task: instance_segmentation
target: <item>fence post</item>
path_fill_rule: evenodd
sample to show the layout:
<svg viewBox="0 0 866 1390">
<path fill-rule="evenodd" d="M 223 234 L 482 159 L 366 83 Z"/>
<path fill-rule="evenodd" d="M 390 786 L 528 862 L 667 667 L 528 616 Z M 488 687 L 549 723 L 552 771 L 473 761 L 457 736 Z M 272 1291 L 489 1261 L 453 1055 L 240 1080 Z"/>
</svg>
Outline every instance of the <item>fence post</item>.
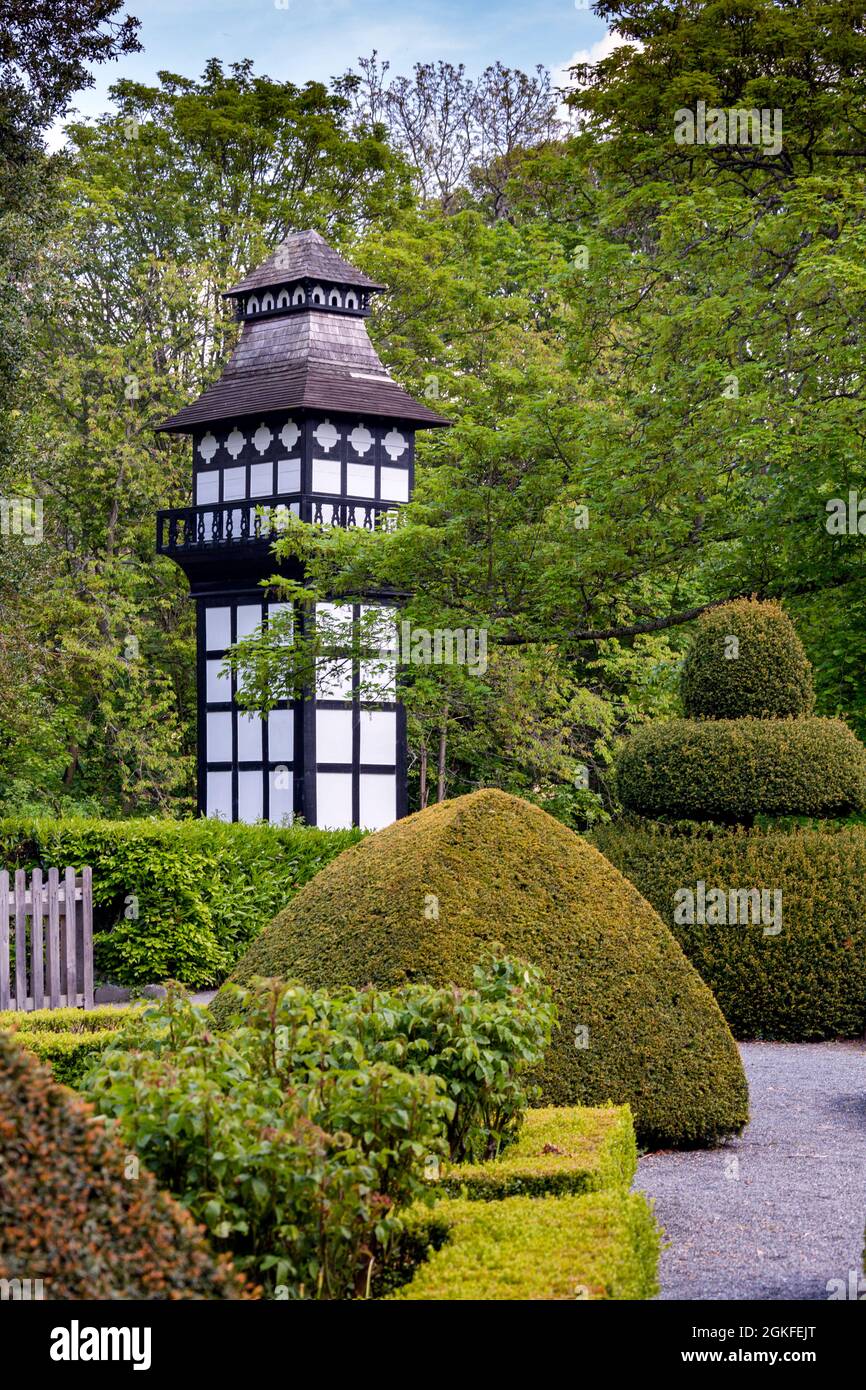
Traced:
<svg viewBox="0 0 866 1390">
<path fill-rule="evenodd" d="M 85 1010 L 94 1007 L 93 954 L 93 914 L 92 869 L 86 865 L 82 871 L 82 910 L 83 930 L 82 935 L 83 951 L 83 1001 Z"/>
<path fill-rule="evenodd" d="M 22 868 L 15 872 L 14 890 L 15 904 L 15 984 L 16 1006 L 19 1011 L 24 1011 L 26 1007 L 27 988 L 26 917 L 26 872 Z"/>
<path fill-rule="evenodd" d="M 67 867 L 65 874 L 65 920 L 64 924 L 66 976 L 65 986 L 67 1007 L 75 1007 L 77 1000 L 76 939 L 76 876 L 74 867 Z"/>
<path fill-rule="evenodd" d="M 31 992 L 33 1010 L 42 1009 L 44 1005 L 44 967 L 43 944 L 43 883 L 41 868 L 34 868 L 31 883 Z"/>
<path fill-rule="evenodd" d="M 49 1004 L 49 1008 L 58 1008 L 60 1001 L 60 938 L 59 915 L 59 872 L 57 868 L 50 868 L 48 872 L 48 924 L 47 953 Z"/>
<path fill-rule="evenodd" d="M 10 987 L 9 954 L 10 941 L 9 926 L 9 872 L 3 869 L 0 873 L 0 1010 L 10 1009 Z"/>
</svg>

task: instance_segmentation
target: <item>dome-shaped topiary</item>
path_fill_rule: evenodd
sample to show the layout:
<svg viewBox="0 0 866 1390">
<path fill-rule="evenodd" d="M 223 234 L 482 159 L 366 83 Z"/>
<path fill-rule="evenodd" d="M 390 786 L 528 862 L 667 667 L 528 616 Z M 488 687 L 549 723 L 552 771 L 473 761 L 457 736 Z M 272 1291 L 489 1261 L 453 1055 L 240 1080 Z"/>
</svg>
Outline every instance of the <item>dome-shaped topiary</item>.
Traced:
<svg viewBox="0 0 866 1390">
<path fill-rule="evenodd" d="M 213 1254 L 189 1214 L 167 1194 L 160 1191 L 153 1176 L 129 1157 L 122 1142 L 82 1099 L 54 1081 L 49 1070 L 14 1041 L 14 1035 L 0 1029 L 0 1278 L 7 1280 L 41 1280 L 45 1299 L 86 1300 L 239 1299 L 248 1289 L 224 1257 Z"/>
<path fill-rule="evenodd" d="M 540 1074 L 545 1102 L 555 1104 L 629 1102 L 642 1141 L 671 1145 L 710 1141 L 739 1130 L 747 1119 L 747 1084 L 735 1045 L 713 998 L 661 920 L 640 895 L 594 848 L 539 808 L 501 792 L 488 790 L 437 805 L 396 823 L 347 850 L 309 882 L 246 953 L 231 978 L 243 984 L 255 976 L 295 977 L 314 987 L 394 985 L 416 980 L 469 985 L 473 964 L 493 945 L 540 965 L 554 992 L 560 1024 Z M 212 1006 L 218 1023 L 228 1019 L 232 1004 L 219 995 Z"/>
<path fill-rule="evenodd" d="M 703 613 L 680 676 L 683 706 L 687 716 L 735 719 L 744 717 L 775 718 L 809 715 L 814 705 L 811 666 L 793 624 L 777 602 L 739 599 Z"/>
<path fill-rule="evenodd" d="M 866 748 L 841 720 L 812 717 L 799 719 L 661 720 L 643 726 L 625 743 L 617 762 L 617 791 L 624 807 L 650 817 L 750 824 L 756 815 L 783 816 L 840 817 L 866 808 Z"/>
</svg>

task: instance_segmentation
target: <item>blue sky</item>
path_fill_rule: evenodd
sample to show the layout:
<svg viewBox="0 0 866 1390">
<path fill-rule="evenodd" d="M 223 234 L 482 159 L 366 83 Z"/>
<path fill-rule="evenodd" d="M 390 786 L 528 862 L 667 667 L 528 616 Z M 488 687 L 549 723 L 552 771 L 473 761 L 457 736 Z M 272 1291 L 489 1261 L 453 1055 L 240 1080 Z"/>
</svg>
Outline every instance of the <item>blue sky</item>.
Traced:
<svg viewBox="0 0 866 1390">
<path fill-rule="evenodd" d="M 199 76 L 207 59 L 215 56 L 227 62 L 252 57 L 257 71 L 301 84 L 309 79 L 326 80 L 353 65 L 357 57 L 377 49 L 381 58 L 390 60 L 392 73 L 408 72 L 416 61 L 445 60 L 464 63 L 471 74 L 496 60 L 529 70 L 539 63 L 555 71 L 577 56 L 593 56 L 605 42 L 606 25 L 578 0 L 542 0 L 538 5 L 512 0 L 129 0 L 126 10 L 140 19 L 143 52 L 95 70 L 96 87 L 77 94 L 73 102 L 82 116 L 92 116 L 108 107 L 107 89 L 120 75 L 150 82 L 161 68 L 192 77 Z"/>
</svg>

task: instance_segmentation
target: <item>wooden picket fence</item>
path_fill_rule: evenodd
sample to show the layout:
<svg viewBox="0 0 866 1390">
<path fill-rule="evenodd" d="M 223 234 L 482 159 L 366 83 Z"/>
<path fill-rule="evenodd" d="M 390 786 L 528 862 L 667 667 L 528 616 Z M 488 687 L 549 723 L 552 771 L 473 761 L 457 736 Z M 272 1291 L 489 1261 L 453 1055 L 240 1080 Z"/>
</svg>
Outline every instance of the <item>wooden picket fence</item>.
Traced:
<svg viewBox="0 0 866 1390">
<path fill-rule="evenodd" d="M 49 869 L 45 877 L 40 869 L 34 869 L 28 886 L 26 871 L 17 869 L 11 882 L 9 871 L 0 871 L 0 1010 L 28 1010 L 64 1007 L 93 1008 L 93 918 L 92 869 L 85 867 L 78 878 L 73 868 Z"/>
</svg>

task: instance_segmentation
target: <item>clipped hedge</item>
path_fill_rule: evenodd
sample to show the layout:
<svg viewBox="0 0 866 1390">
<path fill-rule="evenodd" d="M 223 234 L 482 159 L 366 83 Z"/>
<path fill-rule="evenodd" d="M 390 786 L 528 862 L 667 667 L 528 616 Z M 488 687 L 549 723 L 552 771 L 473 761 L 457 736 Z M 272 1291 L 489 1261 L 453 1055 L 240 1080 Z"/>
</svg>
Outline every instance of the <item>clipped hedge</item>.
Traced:
<svg viewBox="0 0 866 1390">
<path fill-rule="evenodd" d="M 497 1200 L 517 1195 L 577 1195 L 610 1187 L 629 1187 L 637 1168 L 637 1148 L 631 1112 L 627 1106 L 598 1108 L 578 1107 L 550 1107 L 528 1110 L 518 1138 L 498 1159 L 484 1163 L 452 1165 L 442 1174 L 438 1186 L 447 1195 L 484 1200 Z"/>
<path fill-rule="evenodd" d="M 12 1030 L 16 1042 L 51 1067 L 55 1080 L 69 1086 L 78 1087 L 98 1054 L 116 1039 L 117 1032 L 130 1018 L 133 1011 L 129 1008 L 101 1006 L 91 1010 L 65 1008 L 29 1012 L 7 1011 L 0 1012 L 0 1029 Z"/>
<path fill-rule="evenodd" d="M 703 613 L 680 674 L 683 708 L 690 717 L 739 718 L 779 718 L 810 715 L 814 705 L 811 666 L 792 622 L 777 602 L 739 599 Z"/>
<path fill-rule="evenodd" d="M 714 999 L 654 911 L 594 848 L 539 808 L 501 791 L 487 790 L 431 807 L 360 841 L 309 882 L 246 953 L 231 978 L 245 984 L 256 976 L 295 978 L 317 989 L 372 984 L 391 987 L 414 981 L 469 986 L 475 961 L 491 948 L 539 965 L 552 989 L 560 1024 L 538 1074 L 544 1104 L 630 1104 L 642 1142 L 665 1146 L 710 1142 L 740 1129 L 747 1120 L 747 1087 L 739 1055 Z M 214 1018 L 225 1021 L 232 1007 L 223 994 L 214 1003 Z"/>
<path fill-rule="evenodd" d="M 227 1261 L 213 1255 L 191 1217 L 159 1187 L 147 1169 L 128 1172 L 128 1152 L 118 1136 L 94 1115 L 92 1107 L 53 1080 L 50 1072 L 16 1043 L 11 1033 L 0 1031 L 0 1279 L 42 1279 L 45 1299 L 72 1300 L 236 1299 L 245 1296 L 245 1286 Z"/>
<path fill-rule="evenodd" d="M 617 787 L 623 806 L 647 816 L 750 824 L 755 815 L 828 817 L 841 816 L 866 807 L 866 749 L 841 720 L 817 718 L 765 720 L 747 718 L 732 720 L 700 720 L 673 719 L 649 724 L 636 732 L 624 746 L 617 764 Z"/>
<path fill-rule="evenodd" d="M 7 868 L 93 866 L 96 962 L 100 976 L 129 987 L 173 978 L 193 989 L 220 983 L 246 948 L 279 908 L 332 858 L 359 838 L 360 831 L 324 831 L 311 828 L 234 825 L 207 819 L 184 821 L 14 818 L 0 818 L 0 863 Z"/>
<path fill-rule="evenodd" d="M 394 1301 L 623 1300 L 650 1299 L 658 1292 L 657 1272 L 660 1240 L 655 1220 L 643 1195 L 614 1189 L 582 1195 L 540 1198 L 512 1197 L 493 1202 L 453 1199 L 440 1202 L 432 1209 L 413 1207 L 405 1217 L 405 1241 L 418 1265 L 413 1278 L 386 1296 Z"/>
<path fill-rule="evenodd" d="M 866 915 L 863 908 L 863 886 L 866 881 L 866 830 L 865 826 L 750 830 L 700 826 L 676 828 L 627 821 L 595 830 L 594 839 L 601 850 L 654 906 L 712 990 L 736 1037 L 798 1041 L 861 1036 L 866 1028 Z M 763 887 L 782 893 L 782 928 L 778 935 L 765 935 L 761 925 L 676 924 L 673 898 L 678 889 L 695 886 L 700 880 L 709 888 Z"/>
</svg>

